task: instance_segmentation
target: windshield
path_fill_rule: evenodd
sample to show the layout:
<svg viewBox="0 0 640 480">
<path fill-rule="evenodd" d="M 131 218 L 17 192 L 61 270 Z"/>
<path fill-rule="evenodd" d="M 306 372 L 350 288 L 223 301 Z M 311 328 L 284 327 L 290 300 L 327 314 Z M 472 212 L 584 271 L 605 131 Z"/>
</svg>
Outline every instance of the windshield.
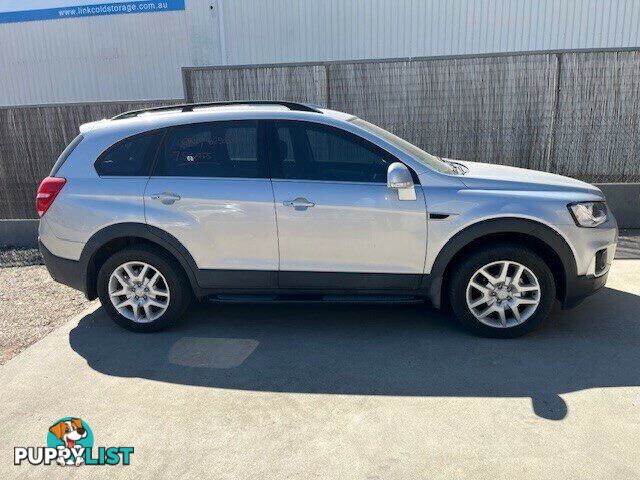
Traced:
<svg viewBox="0 0 640 480">
<path fill-rule="evenodd" d="M 385 140 L 414 158 L 422 164 L 441 173 L 451 174 L 456 173 L 455 167 L 441 160 L 437 157 L 424 151 L 416 146 L 384 129 L 359 118 L 354 118 L 352 123 Z"/>
</svg>

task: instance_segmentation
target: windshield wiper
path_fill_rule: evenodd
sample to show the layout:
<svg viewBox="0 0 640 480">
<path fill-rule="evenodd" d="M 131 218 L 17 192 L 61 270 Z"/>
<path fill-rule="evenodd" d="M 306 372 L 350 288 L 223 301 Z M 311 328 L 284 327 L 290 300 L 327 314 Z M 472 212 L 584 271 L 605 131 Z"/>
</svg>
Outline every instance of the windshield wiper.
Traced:
<svg viewBox="0 0 640 480">
<path fill-rule="evenodd" d="M 461 164 L 454 162 L 450 160 L 445 160 L 440 157 L 438 158 L 445 163 L 450 166 L 455 174 L 463 175 L 469 170 Z"/>
</svg>

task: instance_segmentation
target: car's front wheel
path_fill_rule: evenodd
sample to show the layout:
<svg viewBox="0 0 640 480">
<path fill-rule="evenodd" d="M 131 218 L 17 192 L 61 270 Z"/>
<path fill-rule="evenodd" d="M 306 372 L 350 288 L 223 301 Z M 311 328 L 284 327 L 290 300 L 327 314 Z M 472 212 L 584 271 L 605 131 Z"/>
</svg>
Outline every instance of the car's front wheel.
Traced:
<svg viewBox="0 0 640 480">
<path fill-rule="evenodd" d="M 543 259 L 531 250 L 517 245 L 505 245 L 476 249 L 458 262 L 451 274 L 448 291 L 450 304 L 459 321 L 467 328 L 480 335 L 501 338 L 510 338 L 520 336 L 530 332 L 546 319 L 551 311 L 555 297 L 555 282 L 551 271 Z"/>
<path fill-rule="evenodd" d="M 105 310 L 117 324 L 129 330 L 139 332 L 154 332 L 165 328 L 179 319 L 186 310 L 191 300 L 191 294 L 188 281 L 180 267 L 173 259 L 167 257 L 162 251 L 151 246 L 141 245 L 126 248 L 117 252 L 107 259 L 99 270 L 97 281 L 98 296 Z"/>
</svg>

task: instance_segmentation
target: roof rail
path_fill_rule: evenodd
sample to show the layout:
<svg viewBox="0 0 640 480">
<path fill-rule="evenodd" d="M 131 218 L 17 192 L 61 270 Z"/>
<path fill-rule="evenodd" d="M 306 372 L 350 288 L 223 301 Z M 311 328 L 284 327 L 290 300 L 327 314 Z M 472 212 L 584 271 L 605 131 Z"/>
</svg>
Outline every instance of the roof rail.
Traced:
<svg viewBox="0 0 640 480">
<path fill-rule="evenodd" d="M 168 105 L 127 111 L 112 117 L 111 120 L 115 120 L 135 117 L 141 114 L 149 112 L 156 112 L 176 110 L 180 110 L 183 112 L 190 112 L 197 108 L 240 105 L 272 105 L 283 106 L 293 111 L 298 111 L 318 113 L 322 113 L 318 108 L 301 103 L 285 101 L 272 101 L 260 100 L 258 101 L 225 101 Z"/>
</svg>

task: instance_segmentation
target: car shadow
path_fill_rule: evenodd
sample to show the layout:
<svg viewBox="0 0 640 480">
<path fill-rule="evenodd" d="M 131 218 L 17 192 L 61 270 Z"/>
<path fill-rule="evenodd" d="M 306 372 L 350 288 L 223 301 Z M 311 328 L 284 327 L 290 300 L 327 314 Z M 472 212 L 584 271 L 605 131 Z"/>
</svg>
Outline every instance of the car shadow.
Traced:
<svg viewBox="0 0 640 480">
<path fill-rule="evenodd" d="M 511 340 L 478 338 L 462 330 L 450 316 L 425 305 L 392 305 L 266 304 L 195 305 L 181 323 L 168 330 L 152 334 L 136 334 L 118 328 L 101 308 L 83 318 L 70 333 L 70 345 L 94 369 L 107 375 L 143 378 L 186 385 L 259 391 L 365 395 L 478 397 L 530 397 L 536 415 L 551 420 L 562 420 L 569 409 L 559 394 L 592 388 L 640 385 L 640 296 L 605 288 L 572 311 L 555 311 L 551 319 L 539 330 L 523 338 Z"/>
</svg>

